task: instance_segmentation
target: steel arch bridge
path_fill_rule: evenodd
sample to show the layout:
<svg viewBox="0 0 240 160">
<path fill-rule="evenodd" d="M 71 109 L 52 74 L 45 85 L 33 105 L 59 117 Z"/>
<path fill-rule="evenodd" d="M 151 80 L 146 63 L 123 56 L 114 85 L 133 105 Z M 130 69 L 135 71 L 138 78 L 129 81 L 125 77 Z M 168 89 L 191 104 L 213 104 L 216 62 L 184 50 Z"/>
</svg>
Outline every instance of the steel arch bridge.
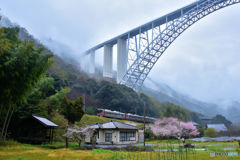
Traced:
<svg viewBox="0 0 240 160">
<path fill-rule="evenodd" d="M 116 44 L 118 39 L 123 39 L 127 41 L 128 64 L 128 68 L 121 81 L 119 83 L 132 88 L 137 91 L 140 89 L 151 70 L 154 66 L 161 56 L 177 37 L 179 36 L 187 29 L 195 23 L 206 16 L 218 10 L 234 4 L 240 3 L 240 0 L 199 0 L 189 5 L 157 19 L 132 30 L 110 40 L 91 48 L 88 52 L 98 49 L 106 45 L 112 45 Z"/>
</svg>

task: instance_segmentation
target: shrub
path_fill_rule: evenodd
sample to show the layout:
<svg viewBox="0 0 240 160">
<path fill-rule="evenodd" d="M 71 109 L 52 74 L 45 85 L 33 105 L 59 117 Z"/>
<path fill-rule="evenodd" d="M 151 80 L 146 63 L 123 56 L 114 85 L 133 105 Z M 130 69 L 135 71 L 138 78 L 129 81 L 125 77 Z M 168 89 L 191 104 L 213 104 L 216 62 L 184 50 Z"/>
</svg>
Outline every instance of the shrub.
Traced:
<svg viewBox="0 0 240 160">
<path fill-rule="evenodd" d="M 204 136 L 207 137 L 213 137 L 211 138 L 217 137 L 218 134 L 216 130 L 212 128 L 207 128 L 204 133 Z"/>
<path fill-rule="evenodd" d="M 153 133 L 151 129 L 149 128 L 148 127 L 145 131 L 145 139 L 151 140 L 155 138 Z"/>
<path fill-rule="evenodd" d="M 63 142 L 65 141 L 65 139 L 62 135 L 66 132 L 66 127 L 68 122 L 67 121 L 64 117 L 64 116 L 56 112 L 52 118 L 50 118 L 53 122 L 57 124 L 58 126 L 55 130 L 55 139 L 53 140 Z"/>
</svg>

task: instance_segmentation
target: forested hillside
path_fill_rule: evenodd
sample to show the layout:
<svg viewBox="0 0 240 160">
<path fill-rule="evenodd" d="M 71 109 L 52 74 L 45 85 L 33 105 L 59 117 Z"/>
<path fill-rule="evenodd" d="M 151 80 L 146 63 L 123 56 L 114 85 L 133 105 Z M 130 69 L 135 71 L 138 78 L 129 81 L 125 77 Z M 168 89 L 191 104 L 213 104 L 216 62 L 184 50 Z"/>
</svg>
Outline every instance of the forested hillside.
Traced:
<svg viewBox="0 0 240 160">
<path fill-rule="evenodd" d="M 5 120 L 5 116 L 1 116 L 0 121 L 0 125 L 4 127 L 5 123 L 9 124 L 9 130 L 15 138 L 20 134 L 24 135 L 24 131 L 17 127 L 23 125 L 25 120 L 33 114 L 45 117 L 60 125 L 56 136 L 60 139 L 66 128 L 67 123 L 73 124 L 79 121 L 83 114 L 82 107 L 85 100 L 85 113 L 95 115 L 97 108 L 104 108 L 118 111 L 143 115 L 144 105 L 146 106 L 146 115 L 158 118 L 165 117 L 177 117 L 182 120 L 187 121 L 193 120 L 198 122 L 199 118 L 198 114 L 189 111 L 182 107 L 169 103 L 161 103 L 148 95 L 141 93 L 137 93 L 132 89 L 122 85 L 117 84 L 113 81 L 106 81 L 101 78 L 95 79 L 90 77 L 73 64 L 69 64 L 53 53 L 53 58 L 51 58 L 51 65 L 47 71 L 35 81 L 24 95 L 21 102 L 14 104 L 15 107 L 9 112 L 6 107 L 0 114 L 9 116 L 12 123 Z M 31 53 L 36 51 L 44 55 L 48 55 L 51 51 L 43 45 L 26 31 L 26 29 L 13 26 L 9 26 L 12 28 L 2 28 L 2 37 L 3 44 L 2 49 L 9 49 L 4 43 L 12 40 L 12 38 L 17 36 L 14 45 L 22 44 L 29 43 L 33 48 L 26 49 L 26 54 L 31 57 Z M 11 56 L 16 56 L 20 53 L 15 53 L 14 48 L 11 48 Z M 29 58 L 25 56 L 23 60 L 27 64 Z M 17 89 L 21 87 L 14 87 Z M 5 53 L 5 50 L 1 51 Z M 20 69 L 23 66 L 19 66 Z M 6 106 L 3 103 L 2 106 Z M 1 54 L 5 56 L 6 54 Z"/>
<path fill-rule="evenodd" d="M 91 78 L 85 73 L 80 71 L 72 65 L 68 64 L 59 58 L 60 57 L 54 56 L 56 61 L 48 71 L 48 76 L 54 77 L 56 86 L 54 87 L 67 86 L 70 88 L 70 92 L 68 94 L 68 98 L 73 100 L 80 96 L 85 97 L 86 112 L 89 114 L 96 114 L 96 108 L 104 108 L 123 112 L 132 113 L 143 115 L 144 103 L 146 106 L 146 112 L 148 116 L 152 116 L 158 118 L 165 116 L 174 116 L 186 121 L 190 120 L 194 120 L 199 122 L 199 114 L 191 112 L 184 108 L 167 102 L 161 103 L 153 98 L 145 94 L 141 93 L 137 93 L 132 89 L 122 85 L 117 84 L 113 82 Z"/>
</svg>

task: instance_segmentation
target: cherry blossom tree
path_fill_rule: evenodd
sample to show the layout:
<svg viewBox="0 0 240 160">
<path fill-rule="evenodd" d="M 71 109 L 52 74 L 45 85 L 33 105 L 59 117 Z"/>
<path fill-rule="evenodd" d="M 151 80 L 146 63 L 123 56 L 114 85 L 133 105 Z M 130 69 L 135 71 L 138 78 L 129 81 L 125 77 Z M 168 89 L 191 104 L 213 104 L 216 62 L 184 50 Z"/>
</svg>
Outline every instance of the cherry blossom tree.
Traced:
<svg viewBox="0 0 240 160">
<path fill-rule="evenodd" d="M 192 122 L 186 122 L 188 123 L 182 122 L 180 122 L 181 135 L 184 137 L 195 137 L 199 135 L 201 133 L 199 133 L 197 128 L 194 126 Z"/>
<path fill-rule="evenodd" d="M 86 137 L 92 137 L 95 131 L 96 130 L 92 128 L 88 126 L 87 126 L 83 128 L 79 128 L 78 126 L 74 126 L 73 128 L 69 128 L 67 129 L 67 133 L 63 135 L 63 136 L 79 143 L 79 148 L 80 146 L 82 141 L 84 141 Z"/>
<path fill-rule="evenodd" d="M 160 120 L 154 121 L 156 122 L 152 125 L 150 127 L 154 135 L 160 137 L 174 137 L 176 138 L 181 136 L 184 137 L 190 137 L 199 135 L 199 133 L 197 129 L 192 123 L 193 122 L 187 122 L 187 123 L 179 121 L 177 118 L 173 118 L 172 117 L 168 118 L 164 118 Z"/>
</svg>

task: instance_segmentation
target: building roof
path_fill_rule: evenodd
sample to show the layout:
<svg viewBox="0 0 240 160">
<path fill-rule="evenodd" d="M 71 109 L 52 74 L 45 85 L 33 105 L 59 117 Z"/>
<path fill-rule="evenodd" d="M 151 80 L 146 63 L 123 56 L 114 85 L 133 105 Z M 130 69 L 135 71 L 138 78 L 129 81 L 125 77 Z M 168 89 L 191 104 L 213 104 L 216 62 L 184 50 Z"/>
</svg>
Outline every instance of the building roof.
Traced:
<svg viewBox="0 0 240 160">
<path fill-rule="evenodd" d="M 214 129 L 218 132 L 223 131 L 227 131 L 227 127 L 223 124 L 207 124 L 207 128 L 213 128 Z"/>
<path fill-rule="evenodd" d="M 43 117 L 38 116 L 33 114 L 32 117 L 39 121 L 41 123 L 45 126 L 50 127 L 56 127 L 59 126 L 49 120 Z"/>
<path fill-rule="evenodd" d="M 198 126 L 201 125 L 196 122 L 192 122 L 192 123 L 194 126 Z"/>
<path fill-rule="evenodd" d="M 212 118 L 208 117 L 200 117 L 201 120 L 212 120 Z"/>
<path fill-rule="evenodd" d="M 102 124 L 96 124 L 91 126 L 91 128 L 100 129 L 123 129 L 132 130 L 136 130 L 140 129 L 138 127 L 123 123 L 115 121 L 109 121 L 111 122 L 107 122 Z"/>
</svg>

